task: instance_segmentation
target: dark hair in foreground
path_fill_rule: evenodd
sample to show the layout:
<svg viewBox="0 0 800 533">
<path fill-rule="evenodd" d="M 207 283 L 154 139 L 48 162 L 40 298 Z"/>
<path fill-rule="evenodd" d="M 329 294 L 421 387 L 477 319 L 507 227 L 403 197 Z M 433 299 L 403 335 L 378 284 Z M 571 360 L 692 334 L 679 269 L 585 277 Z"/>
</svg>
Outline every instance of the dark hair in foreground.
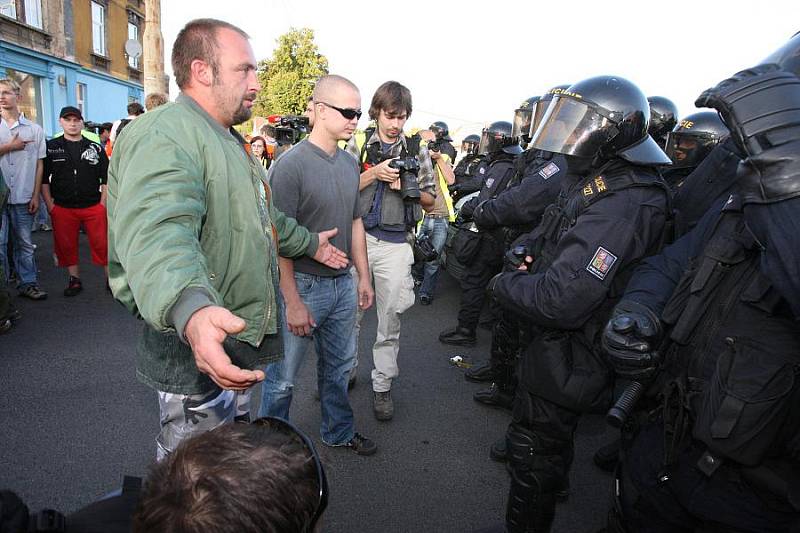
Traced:
<svg viewBox="0 0 800 533">
<path fill-rule="evenodd" d="M 190 20 L 179 33 L 173 45 L 171 61 L 176 83 L 181 90 L 187 86 L 191 75 L 191 65 L 194 60 L 198 59 L 210 65 L 215 78 L 219 71 L 218 52 L 219 48 L 216 38 L 217 31 L 224 28 L 236 32 L 248 40 L 250 36 L 239 28 L 229 23 L 220 20 L 209 18 Z"/>
<path fill-rule="evenodd" d="M 153 466 L 145 484 L 133 524 L 133 532 L 203 533 L 207 532 L 224 533 L 300 533 L 311 520 L 319 500 L 319 487 L 314 459 L 298 435 L 271 427 L 254 424 L 227 424 L 184 442 L 167 458 Z"/>
<path fill-rule="evenodd" d="M 144 107 L 138 102 L 132 102 L 127 105 L 127 111 L 128 115 L 135 115 L 137 116 L 143 114 L 145 111 Z"/>
<path fill-rule="evenodd" d="M 398 113 L 405 111 L 409 117 L 412 112 L 412 100 L 410 90 L 398 82 L 394 81 L 387 81 L 380 86 L 373 95 L 369 110 L 369 117 L 375 121 L 378 117 L 381 110 Z"/>
</svg>

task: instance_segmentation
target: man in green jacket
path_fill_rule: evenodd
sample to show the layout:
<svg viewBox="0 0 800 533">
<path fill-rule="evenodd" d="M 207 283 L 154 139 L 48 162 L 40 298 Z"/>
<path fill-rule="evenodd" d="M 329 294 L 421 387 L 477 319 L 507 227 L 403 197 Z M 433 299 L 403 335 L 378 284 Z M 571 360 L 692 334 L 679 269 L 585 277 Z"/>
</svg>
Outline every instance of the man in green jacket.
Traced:
<svg viewBox="0 0 800 533">
<path fill-rule="evenodd" d="M 159 459 L 170 453 L 181 440 L 239 417 L 249 417 L 249 388 L 265 378 L 260 368 L 282 357 L 281 326 L 283 312 L 277 299 L 278 255 L 292 258 L 307 255 L 335 269 L 348 265 L 347 257 L 327 241 L 337 232 L 336 228 L 314 235 L 273 207 L 263 167 L 245 150 L 245 142 L 231 127 L 248 119 L 259 87 L 254 55 L 246 33 L 231 24 L 212 19 L 190 21 L 180 32 L 173 47 L 172 66 L 181 93 L 174 104 L 166 104 L 132 122 L 119 139 L 109 171 L 108 196 L 110 285 L 115 297 L 145 322 L 137 350 L 137 378 L 159 392 L 161 431 L 157 439 Z"/>
</svg>

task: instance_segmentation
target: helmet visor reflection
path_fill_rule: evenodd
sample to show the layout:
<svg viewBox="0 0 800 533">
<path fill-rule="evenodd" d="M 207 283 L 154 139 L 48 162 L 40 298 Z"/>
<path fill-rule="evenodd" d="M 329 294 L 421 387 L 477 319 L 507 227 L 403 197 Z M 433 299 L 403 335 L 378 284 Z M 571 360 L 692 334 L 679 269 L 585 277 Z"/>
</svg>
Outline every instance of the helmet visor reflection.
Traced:
<svg viewBox="0 0 800 533">
<path fill-rule="evenodd" d="M 478 153 L 481 154 L 488 154 L 502 150 L 504 145 L 503 140 L 504 135 L 484 129 L 482 132 Z"/>
<path fill-rule="evenodd" d="M 520 108 L 515 111 L 512 129 L 512 137 L 518 139 L 522 136 L 526 141 L 530 139 L 533 110 L 532 106 L 524 109 Z"/>
<path fill-rule="evenodd" d="M 614 122 L 603 116 L 586 103 L 569 97 L 557 95 L 552 101 L 532 139 L 532 144 L 536 149 L 581 157 L 591 157 L 597 154 L 600 149 L 610 140 L 610 130 L 615 126 Z"/>
</svg>

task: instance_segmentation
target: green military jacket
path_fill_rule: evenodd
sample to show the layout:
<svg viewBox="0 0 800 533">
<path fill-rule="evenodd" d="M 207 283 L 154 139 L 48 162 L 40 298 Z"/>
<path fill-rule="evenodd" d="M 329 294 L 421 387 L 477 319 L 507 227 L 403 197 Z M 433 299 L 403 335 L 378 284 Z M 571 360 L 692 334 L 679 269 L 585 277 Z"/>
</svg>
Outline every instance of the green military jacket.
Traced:
<svg viewBox="0 0 800 533">
<path fill-rule="evenodd" d="M 110 164 L 108 180 L 109 256 L 109 281 L 115 298 L 146 323 L 138 349 L 137 375 L 147 384 L 161 391 L 185 394 L 201 393 L 215 387 L 209 378 L 197 370 L 191 350 L 182 340 L 183 328 L 193 312 L 208 305 L 221 305 L 246 321 L 246 330 L 226 341 L 225 348 L 236 366 L 253 369 L 282 356 L 279 328 L 277 253 L 288 258 L 315 254 L 319 238 L 273 207 L 264 167 L 245 151 L 244 141 L 234 130 L 226 130 L 189 97 L 182 93 L 175 103 L 164 105 L 132 121 L 117 141 Z"/>
</svg>

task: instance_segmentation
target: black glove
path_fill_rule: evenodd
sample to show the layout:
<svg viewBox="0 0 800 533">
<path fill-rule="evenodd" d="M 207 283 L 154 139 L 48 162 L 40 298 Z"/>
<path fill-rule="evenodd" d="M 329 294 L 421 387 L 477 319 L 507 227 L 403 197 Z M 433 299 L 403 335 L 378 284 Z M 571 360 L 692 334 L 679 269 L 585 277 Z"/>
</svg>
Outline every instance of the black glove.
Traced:
<svg viewBox="0 0 800 533">
<path fill-rule="evenodd" d="M 655 347 L 661 338 L 663 333 L 660 321 L 656 315 L 646 306 L 630 300 L 622 300 L 615 308 L 603 334 L 602 341 L 603 348 L 608 355 L 611 364 L 619 377 L 636 381 L 646 381 L 654 375 L 658 368 L 661 359 Z"/>
</svg>

